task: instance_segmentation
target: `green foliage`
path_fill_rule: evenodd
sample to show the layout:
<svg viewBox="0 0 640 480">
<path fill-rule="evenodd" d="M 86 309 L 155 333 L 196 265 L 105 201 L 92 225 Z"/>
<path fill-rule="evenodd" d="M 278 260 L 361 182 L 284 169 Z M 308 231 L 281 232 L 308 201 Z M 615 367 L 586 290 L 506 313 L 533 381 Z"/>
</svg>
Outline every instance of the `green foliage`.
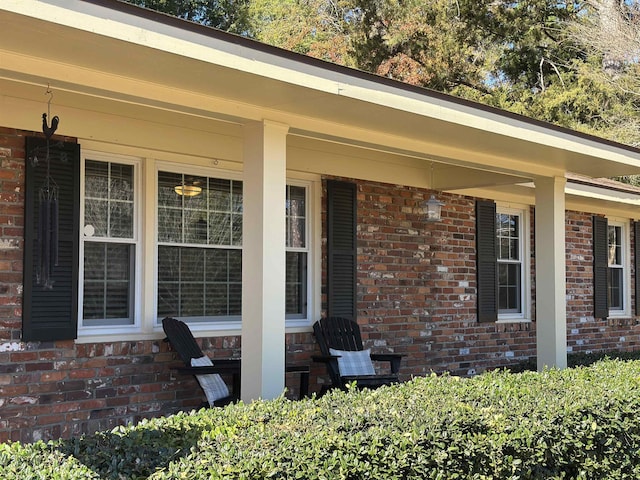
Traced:
<svg viewBox="0 0 640 480">
<path fill-rule="evenodd" d="M 237 34 L 248 34 L 250 25 L 248 11 L 250 0 L 124 0 L 130 3 L 165 13 L 187 20 L 214 27 Z"/>
<path fill-rule="evenodd" d="M 352 65 L 347 53 L 347 20 L 351 7 L 351 2 L 347 0 L 336 0 L 329 2 L 322 0 L 252 0 L 250 4 L 249 13 L 253 27 L 252 31 L 255 39 L 268 44 L 336 63 Z"/>
<path fill-rule="evenodd" d="M 319 399 L 295 402 L 283 399 L 175 415 L 72 440 L 28 445 L 0 444 L 0 472 L 6 480 L 50 478 L 55 479 L 261 479 L 272 478 L 295 479 L 568 479 L 639 478 L 640 470 L 640 362 L 604 360 L 587 367 L 516 374 L 496 370 L 470 379 L 436 375 L 373 391 L 332 392 Z"/>
<path fill-rule="evenodd" d="M 597 5 L 611 5 L 622 11 L 632 33 L 637 31 L 637 15 L 628 15 L 638 9 L 636 2 L 602 2 L 541 0 L 275 0 L 126 0 L 133 3 L 249 37 L 286 49 L 487 104 L 541 120 L 632 145 L 640 145 L 640 118 L 638 111 L 640 96 L 640 72 L 637 62 L 637 43 L 621 39 L 608 30 L 603 33 Z M 603 66 L 611 55 L 627 59 L 611 76 Z"/>
</svg>

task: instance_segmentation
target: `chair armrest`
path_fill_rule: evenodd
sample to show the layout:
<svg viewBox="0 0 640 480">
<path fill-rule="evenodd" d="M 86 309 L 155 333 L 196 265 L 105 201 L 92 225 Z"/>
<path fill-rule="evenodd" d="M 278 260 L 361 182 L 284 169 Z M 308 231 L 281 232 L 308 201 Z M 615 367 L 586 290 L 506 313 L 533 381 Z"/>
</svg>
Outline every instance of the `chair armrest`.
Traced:
<svg viewBox="0 0 640 480">
<path fill-rule="evenodd" d="M 388 353 L 372 353 L 370 356 L 372 360 L 377 361 L 386 361 L 390 362 L 390 366 L 392 374 L 396 374 L 399 372 L 401 361 L 404 355 L 400 354 Z"/>
<path fill-rule="evenodd" d="M 200 375 L 213 374 L 217 374 L 240 373 L 240 362 L 235 363 L 219 364 L 216 361 L 216 364 L 209 366 L 197 366 L 193 367 L 187 366 L 180 366 L 171 368 L 182 374 Z"/>
<path fill-rule="evenodd" d="M 231 368 L 233 367 L 240 368 L 241 363 L 241 359 L 220 359 L 212 358 L 212 363 L 213 361 L 214 366 L 217 365 Z"/>
<path fill-rule="evenodd" d="M 340 356 L 332 355 L 314 355 L 316 356 L 312 356 L 312 361 L 326 364 L 331 363 L 338 360 L 336 359 L 340 358 Z"/>
</svg>

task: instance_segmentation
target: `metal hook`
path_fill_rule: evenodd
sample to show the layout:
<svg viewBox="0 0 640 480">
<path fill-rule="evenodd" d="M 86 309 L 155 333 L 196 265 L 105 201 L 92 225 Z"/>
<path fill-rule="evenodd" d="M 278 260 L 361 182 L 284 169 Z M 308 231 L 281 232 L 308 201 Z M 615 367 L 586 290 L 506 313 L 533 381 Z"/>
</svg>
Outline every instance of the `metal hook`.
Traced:
<svg viewBox="0 0 640 480">
<path fill-rule="evenodd" d="M 47 89 L 45 93 L 45 95 L 49 95 L 48 105 L 47 110 L 47 115 L 50 119 L 50 108 L 53 97 L 53 92 L 50 88 L 50 84 L 47 84 Z"/>
</svg>

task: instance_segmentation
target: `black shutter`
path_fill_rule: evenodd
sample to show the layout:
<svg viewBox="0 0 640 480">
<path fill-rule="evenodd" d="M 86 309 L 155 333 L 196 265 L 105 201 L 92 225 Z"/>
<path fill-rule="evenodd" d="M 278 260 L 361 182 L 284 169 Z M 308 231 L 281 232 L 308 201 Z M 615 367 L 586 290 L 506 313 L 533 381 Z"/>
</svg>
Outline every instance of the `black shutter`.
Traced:
<svg viewBox="0 0 640 480">
<path fill-rule="evenodd" d="M 478 322 L 492 322 L 498 319 L 498 293 L 497 260 L 496 213 L 496 206 L 494 202 L 486 201 L 476 201 L 476 229 L 477 263 L 477 298 Z"/>
<path fill-rule="evenodd" d="M 594 268 L 593 276 L 594 286 L 594 318 L 606 318 L 609 314 L 608 291 L 608 223 L 606 218 L 597 216 L 593 216 L 593 246 Z"/>
<path fill-rule="evenodd" d="M 28 137 L 26 141 L 25 170 L 25 186 L 23 306 L 23 329 L 22 336 L 24 341 L 49 341 L 75 339 L 77 335 L 79 227 L 80 175 L 80 146 L 74 143 L 50 142 L 48 168 L 46 164 L 47 152 L 45 140 L 40 138 Z M 42 250 L 39 238 L 39 229 L 41 189 L 45 186 L 48 171 L 51 184 L 57 186 L 58 212 L 57 232 L 58 256 L 57 266 L 52 266 L 50 275 L 51 287 L 43 286 L 39 278 Z"/>
<path fill-rule="evenodd" d="M 327 311 L 328 316 L 339 316 L 356 320 L 356 270 L 357 262 L 356 227 L 356 184 L 330 180 L 327 183 Z"/>
<path fill-rule="evenodd" d="M 636 221 L 634 223 L 634 244 L 633 253 L 634 257 L 635 277 L 635 312 L 636 316 L 640 316 L 640 222 Z"/>
</svg>

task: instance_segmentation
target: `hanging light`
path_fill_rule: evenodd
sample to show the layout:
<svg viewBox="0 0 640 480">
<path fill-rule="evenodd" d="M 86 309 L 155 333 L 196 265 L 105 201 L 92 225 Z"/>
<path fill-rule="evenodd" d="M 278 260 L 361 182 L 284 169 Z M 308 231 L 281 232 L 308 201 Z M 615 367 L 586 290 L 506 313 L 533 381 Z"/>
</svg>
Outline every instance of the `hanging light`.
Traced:
<svg viewBox="0 0 640 480">
<path fill-rule="evenodd" d="M 185 181 L 183 184 L 175 185 L 174 190 L 177 194 L 181 196 L 192 197 L 201 194 L 202 190 L 203 189 L 199 186 L 199 182 L 195 182 L 193 181 L 189 182 Z"/>
<path fill-rule="evenodd" d="M 441 209 L 445 204 L 437 200 L 432 193 L 428 201 L 424 202 L 423 205 L 425 216 L 425 222 L 437 222 L 441 221 Z"/>
</svg>

